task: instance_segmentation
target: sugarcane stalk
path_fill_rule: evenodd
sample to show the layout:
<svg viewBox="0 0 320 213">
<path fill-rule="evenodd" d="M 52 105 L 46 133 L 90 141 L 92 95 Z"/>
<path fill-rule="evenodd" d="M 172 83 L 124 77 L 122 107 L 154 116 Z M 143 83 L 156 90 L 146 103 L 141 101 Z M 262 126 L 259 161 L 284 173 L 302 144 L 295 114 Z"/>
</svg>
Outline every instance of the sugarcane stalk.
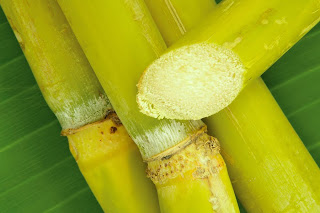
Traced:
<svg viewBox="0 0 320 213">
<path fill-rule="evenodd" d="M 145 167 L 138 149 L 129 136 L 116 115 L 84 54 L 58 4 L 53 0 L 0 0 L 0 4 L 4 11 L 26 57 L 43 95 L 46 101 L 58 119 L 63 129 L 62 134 L 68 137 L 71 152 L 78 164 L 79 168 L 104 211 L 109 212 L 159 212 L 159 208 L 155 189 L 152 183 L 145 175 Z M 137 191 L 144 192 L 140 195 L 136 196 Z"/>
<path fill-rule="evenodd" d="M 146 166 L 141 157 L 140 153 L 117 116 L 113 111 L 108 115 L 107 119 L 93 123 L 83 127 L 82 130 L 68 136 L 69 144 L 71 152 L 77 162 L 82 173 L 95 196 L 105 212 L 159 212 L 157 196 L 151 181 L 147 180 L 145 173 Z M 136 194 L 137 191 L 142 194 L 138 196 Z"/>
<path fill-rule="evenodd" d="M 222 155 L 226 161 L 230 176 L 237 196 L 248 212 L 316 212 L 320 211 L 320 170 L 312 158 L 271 94 L 261 78 L 259 78 L 248 85 L 240 94 L 231 105 L 226 108 L 215 115 L 209 117 L 204 120 L 208 127 L 209 132 L 218 138 L 221 143 Z M 170 23 L 169 29 L 174 28 L 180 28 L 181 26 L 174 25 L 173 18 L 164 12 L 156 12 L 157 16 L 156 23 L 164 28 L 167 23 Z M 145 0 L 149 8 L 161 8 L 166 6 L 165 1 L 151 1 Z M 177 36 L 173 31 L 164 34 L 168 37 L 166 41 L 174 42 Z M 178 11 L 180 6 L 185 1 L 181 0 L 171 0 L 171 5 L 180 5 L 173 8 Z M 200 12 L 201 7 L 195 7 L 200 0 L 194 0 L 192 4 L 196 11 Z M 184 25 L 186 31 L 190 30 L 194 26 Z M 179 24 L 184 23 L 184 16 L 181 15 Z M 201 11 L 206 15 L 208 9 Z M 188 17 L 193 17 L 191 12 Z M 201 20 L 197 19 L 199 25 Z M 187 7 L 184 4 L 181 8 Z M 209 10 L 213 10 L 212 6 Z M 183 33 L 179 35 L 182 37 Z M 153 13 L 152 9 L 149 10 Z"/>
<path fill-rule="evenodd" d="M 316 163 L 289 122 L 270 92 L 262 80 L 258 79 L 249 84 L 240 94 L 230 106 L 218 113 L 204 120 L 208 125 L 209 132 L 212 133 L 221 140 L 222 148 L 222 153 L 226 161 L 233 185 L 238 197 L 248 212 L 320 212 L 320 170 Z"/>
<path fill-rule="evenodd" d="M 195 120 L 207 117 L 220 111 L 231 103 L 245 86 L 258 77 L 315 25 L 320 21 L 320 2 L 316 0 L 308 0 L 303 2 L 286 0 L 282 1 L 273 0 L 269 1 L 243 0 L 225 0 L 198 26 L 185 35 L 182 39 L 171 47 L 157 60 L 148 67 L 140 79 L 137 100 L 142 112 L 152 117 L 159 118 L 181 119 L 185 120 L 190 119 Z"/>
<path fill-rule="evenodd" d="M 170 198 L 164 195 L 170 193 L 166 189 L 165 184 L 171 184 L 171 195 L 179 195 L 184 199 L 176 203 L 178 207 L 184 205 L 202 209 L 200 205 L 205 204 L 206 212 L 239 212 L 236 201 L 224 164 L 218 150 L 218 146 L 209 146 L 214 140 L 206 134 L 206 128 L 204 123 L 200 121 L 191 121 L 159 120 L 146 116 L 139 111 L 135 98 L 136 90 L 136 84 L 141 74 L 147 65 L 159 56 L 167 48 L 143 0 L 124 1 L 126 0 L 112 1 L 97 0 L 93 1 L 85 0 L 80 2 L 75 0 L 58 0 L 59 3 L 101 83 L 117 113 L 130 135 L 138 146 L 144 159 L 148 164 L 148 173 L 157 187 L 158 194 L 162 194 L 159 198 L 162 212 L 176 212 L 179 208 L 168 207 L 174 204 Z M 180 157 L 186 155 L 187 149 L 195 149 L 196 144 L 202 144 L 198 154 L 192 158 L 192 162 L 185 163 Z M 195 193 L 183 194 L 185 184 L 191 184 Z M 202 198 L 192 203 L 182 202 L 191 199 L 195 194 Z M 200 150 L 213 150 L 204 152 Z M 166 167 L 166 163 L 171 165 Z M 177 169 L 182 166 L 181 170 Z"/>
<path fill-rule="evenodd" d="M 158 193 L 161 212 L 183 212 L 187 213 L 200 212 L 231 212 L 238 211 L 235 200 L 229 201 L 233 191 L 229 178 L 225 163 L 220 153 L 220 147 L 218 141 L 214 138 L 209 136 L 202 131 L 189 146 L 167 159 L 148 162 L 148 176 L 152 179 L 156 186 Z"/>
</svg>

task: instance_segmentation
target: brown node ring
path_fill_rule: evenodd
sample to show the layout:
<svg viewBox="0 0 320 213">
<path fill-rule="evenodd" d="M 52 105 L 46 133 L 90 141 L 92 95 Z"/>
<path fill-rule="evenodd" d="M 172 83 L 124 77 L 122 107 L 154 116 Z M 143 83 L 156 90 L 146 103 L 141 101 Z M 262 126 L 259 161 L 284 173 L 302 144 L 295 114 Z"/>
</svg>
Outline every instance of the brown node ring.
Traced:
<svg viewBox="0 0 320 213">
<path fill-rule="evenodd" d="M 123 125 L 122 124 L 119 118 L 114 110 L 108 110 L 104 119 L 94 122 L 90 123 L 78 128 L 71 128 L 65 129 L 61 131 L 61 136 L 66 136 L 74 134 L 83 130 L 104 122 L 107 120 L 112 120 L 115 125 L 119 127 L 119 126 Z"/>
<path fill-rule="evenodd" d="M 163 183 L 170 179 L 177 177 L 178 175 L 186 172 L 191 171 L 194 178 L 204 178 L 209 177 L 211 173 L 215 172 L 212 170 L 219 171 L 223 167 L 224 163 L 220 155 L 220 146 L 218 141 L 215 137 L 209 136 L 206 132 L 206 127 L 202 127 L 201 129 L 191 136 L 174 147 L 156 156 L 148 161 L 147 176 L 155 183 Z"/>
<path fill-rule="evenodd" d="M 169 159 L 174 155 L 185 149 L 188 146 L 198 140 L 201 136 L 206 135 L 207 135 L 207 127 L 208 126 L 204 125 L 198 131 L 176 145 L 158 154 L 153 156 L 150 158 L 144 159 L 144 161 L 148 163 L 149 162 L 160 160 L 165 160 Z M 219 152 L 220 150 L 220 146 L 218 141 L 216 138 L 209 136 L 211 139 L 213 145 L 211 146 L 215 146 L 215 150 L 218 146 Z"/>
</svg>

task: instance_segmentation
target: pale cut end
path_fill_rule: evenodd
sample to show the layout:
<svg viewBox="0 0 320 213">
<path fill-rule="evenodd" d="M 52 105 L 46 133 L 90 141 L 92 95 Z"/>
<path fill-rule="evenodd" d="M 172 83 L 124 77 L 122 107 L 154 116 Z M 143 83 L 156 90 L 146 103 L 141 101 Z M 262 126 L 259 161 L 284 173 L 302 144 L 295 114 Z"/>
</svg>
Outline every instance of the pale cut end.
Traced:
<svg viewBox="0 0 320 213">
<path fill-rule="evenodd" d="M 163 55 L 148 67 L 140 79 L 138 87 L 137 101 L 141 111 L 145 114 L 149 116 L 161 119 L 163 118 L 185 120 L 197 120 L 209 116 L 218 112 L 227 106 L 237 97 L 243 86 L 243 77 L 245 68 L 239 57 L 233 51 L 222 46 L 210 43 L 200 43 L 181 47 L 171 51 Z"/>
</svg>

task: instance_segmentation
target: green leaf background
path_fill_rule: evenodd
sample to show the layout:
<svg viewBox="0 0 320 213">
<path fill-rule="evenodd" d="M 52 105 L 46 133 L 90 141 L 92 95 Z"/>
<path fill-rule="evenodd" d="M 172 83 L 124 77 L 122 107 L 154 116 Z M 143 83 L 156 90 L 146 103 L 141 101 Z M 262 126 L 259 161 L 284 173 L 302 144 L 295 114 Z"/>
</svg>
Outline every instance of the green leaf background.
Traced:
<svg viewBox="0 0 320 213">
<path fill-rule="evenodd" d="M 60 136 L 61 129 L 57 120 L 46 104 L 35 81 L 25 58 L 3 13 L 0 8 L 0 212 L 103 212 L 85 182 L 76 164 L 69 151 L 66 138 Z M 320 164 L 320 42 L 320 25 L 318 25 L 310 32 L 263 75 L 264 80 L 293 126 L 318 164 Z"/>
</svg>

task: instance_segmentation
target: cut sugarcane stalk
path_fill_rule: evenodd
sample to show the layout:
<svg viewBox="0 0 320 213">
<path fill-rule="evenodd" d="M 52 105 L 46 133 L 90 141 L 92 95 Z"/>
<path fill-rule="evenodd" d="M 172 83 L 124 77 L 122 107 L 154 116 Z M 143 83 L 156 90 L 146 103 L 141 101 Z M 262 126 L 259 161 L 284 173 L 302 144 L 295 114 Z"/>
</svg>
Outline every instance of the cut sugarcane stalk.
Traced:
<svg viewBox="0 0 320 213">
<path fill-rule="evenodd" d="M 189 119 L 195 120 L 207 117 L 218 112 L 230 104 L 237 96 L 242 89 L 254 79 L 258 77 L 292 46 L 320 20 L 320 2 L 316 0 L 308 0 L 303 2 L 286 0 L 282 1 L 274 0 L 267 1 L 245 0 L 226 0 L 215 8 L 213 12 L 203 22 L 166 51 L 163 55 L 146 69 L 139 82 L 137 101 L 142 112 L 152 117 L 188 120 Z"/>
<path fill-rule="evenodd" d="M 218 137 L 221 143 L 222 155 L 226 161 L 232 182 L 237 196 L 248 212 L 320 212 L 320 170 L 302 143 L 300 139 L 293 129 L 261 78 L 255 80 L 244 89 L 231 105 L 215 115 L 205 119 L 209 132 Z M 170 23 L 169 29 L 182 27 L 178 25 L 184 24 L 184 16 L 176 17 L 170 21 L 173 17 L 163 12 L 158 12 L 155 21 L 164 28 L 167 23 Z M 150 1 L 146 0 L 148 6 L 153 14 L 153 8 L 161 8 L 166 7 L 165 1 Z M 168 36 L 167 41 L 174 42 L 177 36 L 174 30 L 162 35 Z M 186 7 L 186 5 L 181 6 L 182 0 L 171 0 L 171 5 L 176 5 L 175 10 L 179 11 L 179 7 Z M 201 8 L 196 6 L 199 0 L 191 0 L 195 3 L 190 3 L 196 11 L 201 12 Z M 185 29 L 189 30 L 193 25 L 184 25 Z M 179 23 L 174 24 L 175 19 L 180 19 Z M 194 15 L 190 13 L 187 22 Z M 207 13 L 208 7 L 203 11 L 203 14 Z M 209 10 L 213 10 L 212 6 Z"/>
<path fill-rule="evenodd" d="M 200 199 L 192 203 L 185 203 L 181 201 L 176 205 L 183 205 L 206 209 L 206 212 L 239 212 L 226 169 L 219 152 L 219 148 L 214 139 L 206 134 L 206 126 L 200 121 L 189 121 L 157 120 L 140 113 L 135 99 L 136 89 L 136 84 L 141 74 L 148 64 L 159 56 L 166 48 L 165 44 L 151 17 L 143 0 L 124 1 L 126 0 L 112 1 L 97 0 L 95 1 L 60 0 L 58 1 L 106 92 L 125 127 L 138 146 L 144 159 L 148 164 L 148 174 L 155 183 L 159 193 L 170 193 L 169 188 L 174 193 L 180 194 L 184 201 L 190 200 L 196 196 Z M 163 203 L 173 204 L 169 197 L 160 196 L 160 200 L 162 212 L 175 212 L 174 208 L 163 208 Z M 188 149 L 195 149 L 198 148 L 198 154 L 191 158 L 189 162 L 183 161 L 183 156 L 188 156 Z M 194 193 L 185 194 L 181 192 L 188 189 Z"/>
<path fill-rule="evenodd" d="M 159 209 L 156 192 L 152 183 L 145 175 L 145 165 L 137 148 L 115 114 L 103 90 L 90 66 L 58 4 L 52 0 L 0 0 L 1 5 L 22 48 L 44 97 L 50 107 L 57 117 L 63 129 L 63 134 L 68 136 L 71 151 L 76 160 L 83 175 L 104 211 L 109 212 L 159 212 Z M 142 195 L 136 196 L 137 191 Z"/>
</svg>

